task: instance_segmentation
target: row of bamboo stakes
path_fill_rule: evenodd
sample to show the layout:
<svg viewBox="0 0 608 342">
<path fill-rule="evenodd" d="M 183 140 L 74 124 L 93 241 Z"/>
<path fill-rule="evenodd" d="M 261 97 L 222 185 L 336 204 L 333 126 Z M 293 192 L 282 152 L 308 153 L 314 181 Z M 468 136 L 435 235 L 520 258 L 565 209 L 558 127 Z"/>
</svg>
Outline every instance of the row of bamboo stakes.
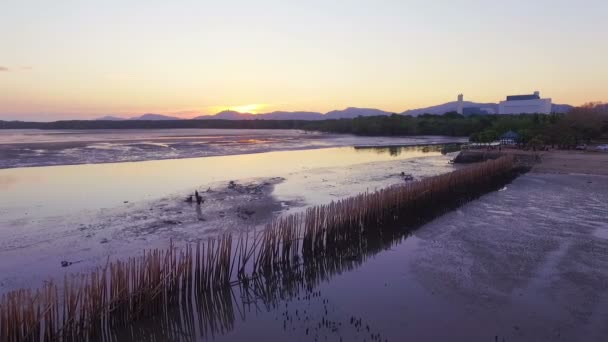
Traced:
<svg viewBox="0 0 608 342">
<path fill-rule="evenodd" d="M 91 272 L 67 276 L 60 285 L 50 280 L 37 290 L 21 289 L 3 294 L 0 299 L 0 342 L 113 340 L 114 330 L 128 328 L 134 321 L 150 319 L 155 316 L 167 318 L 175 308 L 189 312 L 196 311 L 204 331 L 215 333 L 230 329 L 233 310 L 226 302 L 232 298 L 231 289 L 237 285 L 244 293 L 255 292 L 257 297 L 269 299 L 276 293 L 286 296 L 291 289 L 311 289 L 319 282 L 338 272 L 354 267 L 382 241 L 393 241 L 395 229 L 402 232 L 470 199 L 501 186 L 513 178 L 515 167 L 512 156 L 477 164 L 448 173 L 353 196 L 324 205 L 310 207 L 306 211 L 276 218 L 264 230 L 241 233 L 238 237 L 226 235 L 178 248 L 171 243 L 169 248 L 148 250 L 137 256 L 124 260 L 109 261 Z"/>
</svg>

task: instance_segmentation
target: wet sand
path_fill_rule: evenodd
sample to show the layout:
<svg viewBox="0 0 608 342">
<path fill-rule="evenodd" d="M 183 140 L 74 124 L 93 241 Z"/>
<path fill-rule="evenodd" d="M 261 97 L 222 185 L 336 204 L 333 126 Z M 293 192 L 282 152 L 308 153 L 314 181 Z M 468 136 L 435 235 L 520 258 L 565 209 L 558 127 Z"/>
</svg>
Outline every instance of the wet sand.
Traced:
<svg viewBox="0 0 608 342">
<path fill-rule="evenodd" d="M 65 274 L 87 271 L 105 263 L 108 257 L 114 259 L 127 258 L 144 250 L 157 247 L 164 248 L 170 240 L 179 245 L 216 236 L 220 234 L 237 232 L 248 229 L 261 229 L 287 205 L 278 201 L 272 195 L 274 186 L 285 180 L 281 178 L 262 179 L 244 180 L 233 183 L 215 183 L 203 188 L 196 188 L 204 200 L 202 204 L 186 201 L 194 192 L 185 193 L 143 203 L 125 203 L 125 207 L 104 209 L 94 213 L 62 217 L 43 218 L 38 222 L 28 222 L 24 220 L 5 222 L 3 240 L 0 244 L 0 275 L 0 292 L 21 287 L 27 287 L 52 278 L 59 279 Z M 61 265 L 67 261 L 67 268 Z"/>
<path fill-rule="evenodd" d="M 608 153 L 604 152 L 567 151 L 561 151 L 555 150 L 541 153 L 541 162 L 533 167 L 533 172 L 542 173 L 552 173 L 567 174 L 571 173 L 582 174 L 608 175 Z"/>
<path fill-rule="evenodd" d="M 532 167 L 532 171 L 538 173 L 569 174 L 579 174 L 608 175 L 608 153 L 604 152 L 594 151 L 561 150 L 537 151 L 503 148 L 499 150 L 494 149 L 490 150 L 478 149 L 461 151 L 454 161 L 460 163 L 473 163 L 488 159 L 495 159 L 503 155 L 513 155 L 518 162 Z"/>
<path fill-rule="evenodd" d="M 608 176 L 539 174 L 528 173 L 499 191 L 488 194 L 421 227 L 409 236 L 405 231 L 351 260 L 327 261 L 316 271 L 294 280 L 245 291 L 236 287 L 215 313 L 196 313 L 202 321 L 215 320 L 215 324 L 199 325 L 196 319 L 184 322 L 185 313 L 176 313 L 168 326 L 144 320 L 118 335 L 141 340 L 171 336 L 171 340 L 190 340 L 245 341 L 249 340 L 294 341 L 604 341 L 608 333 L 608 252 L 608 215 L 605 204 L 608 200 Z"/>
<path fill-rule="evenodd" d="M 516 180 L 503 191 L 491 194 L 435 221 L 420 230 L 417 235 L 422 241 L 410 264 L 413 274 L 425 288 L 476 321 L 479 327 L 470 326 L 466 331 L 474 337 L 497 335 L 509 341 L 536 341 L 573 340 L 600 341 L 607 337 L 608 289 L 608 238 L 608 178 L 600 176 L 579 176 L 536 174 L 528 174 Z"/>
</svg>

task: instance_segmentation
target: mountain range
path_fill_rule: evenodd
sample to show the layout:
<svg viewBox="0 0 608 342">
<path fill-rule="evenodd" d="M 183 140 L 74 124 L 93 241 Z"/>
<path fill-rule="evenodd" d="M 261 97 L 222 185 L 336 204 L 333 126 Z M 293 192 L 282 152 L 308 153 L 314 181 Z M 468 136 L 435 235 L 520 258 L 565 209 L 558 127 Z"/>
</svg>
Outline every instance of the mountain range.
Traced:
<svg viewBox="0 0 608 342">
<path fill-rule="evenodd" d="M 278 111 L 267 113 L 254 114 L 248 113 L 242 113 L 234 111 L 223 111 L 214 115 L 205 115 L 192 118 L 196 120 L 223 119 L 228 120 L 298 120 L 322 120 L 329 119 L 352 118 L 360 116 L 368 116 L 391 115 L 392 113 L 375 109 L 350 107 L 343 110 L 335 110 L 324 114 L 317 112 L 297 111 L 293 112 L 283 111 Z"/>
<path fill-rule="evenodd" d="M 457 110 L 457 100 L 443 104 L 429 107 L 407 110 L 401 113 L 394 113 L 371 108 L 363 108 L 349 107 L 343 110 L 335 110 L 325 113 L 302 111 L 296 111 L 292 112 L 284 111 L 278 111 L 256 114 L 239 112 L 230 110 L 222 111 L 213 115 L 203 115 L 192 118 L 191 120 L 321 120 L 330 119 L 353 118 L 360 116 L 385 116 L 396 114 L 415 116 L 425 114 L 432 114 L 439 115 Z M 494 103 L 480 103 L 464 101 L 464 114 L 470 114 L 481 113 L 494 114 L 498 112 L 498 104 Z M 149 113 L 139 116 L 128 118 L 122 118 L 114 116 L 105 116 L 95 120 L 113 121 L 120 120 L 185 120 L 182 118 L 158 114 Z M 567 112 L 573 107 L 569 105 L 561 104 L 552 104 L 552 112 L 561 113 Z"/>
</svg>

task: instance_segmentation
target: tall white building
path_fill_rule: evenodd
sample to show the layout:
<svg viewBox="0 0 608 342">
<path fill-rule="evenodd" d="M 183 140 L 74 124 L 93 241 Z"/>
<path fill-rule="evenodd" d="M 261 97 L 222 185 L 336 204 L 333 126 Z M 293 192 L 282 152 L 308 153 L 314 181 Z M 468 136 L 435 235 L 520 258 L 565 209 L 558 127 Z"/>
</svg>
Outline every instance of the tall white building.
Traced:
<svg viewBox="0 0 608 342">
<path fill-rule="evenodd" d="M 534 94 L 528 95 L 515 95 L 507 96 L 506 101 L 501 101 L 499 104 L 499 114 L 516 114 L 533 113 L 550 114 L 552 107 L 552 100 L 549 98 L 541 99 L 539 91 L 535 91 Z"/>
<path fill-rule="evenodd" d="M 463 113 L 464 108 L 463 107 L 463 94 L 459 94 L 458 97 L 457 109 L 457 113 L 462 115 Z"/>
</svg>

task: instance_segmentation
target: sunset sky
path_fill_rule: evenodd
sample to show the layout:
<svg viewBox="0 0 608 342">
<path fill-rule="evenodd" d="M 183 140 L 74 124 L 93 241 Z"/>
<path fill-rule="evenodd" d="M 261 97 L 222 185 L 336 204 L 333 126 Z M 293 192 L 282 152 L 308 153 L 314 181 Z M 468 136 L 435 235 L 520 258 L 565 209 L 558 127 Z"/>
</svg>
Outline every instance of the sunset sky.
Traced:
<svg viewBox="0 0 608 342">
<path fill-rule="evenodd" d="M 92 118 L 106 115 L 129 116 L 150 112 L 188 117 L 231 109 L 254 112 L 281 110 L 307 110 L 324 112 L 349 106 L 377 108 L 396 112 L 453 101 L 458 93 L 464 93 L 465 100 L 497 102 L 509 94 L 528 93 L 537 90 L 557 103 L 577 105 L 590 101 L 608 101 L 608 19 L 608 0 L 466 1 L 351 0 L 319 1 L 244 1 L 189 1 L 63 0 L 57 1 L 3 0 L 0 5 L 0 119 L 41 120 Z"/>
</svg>

